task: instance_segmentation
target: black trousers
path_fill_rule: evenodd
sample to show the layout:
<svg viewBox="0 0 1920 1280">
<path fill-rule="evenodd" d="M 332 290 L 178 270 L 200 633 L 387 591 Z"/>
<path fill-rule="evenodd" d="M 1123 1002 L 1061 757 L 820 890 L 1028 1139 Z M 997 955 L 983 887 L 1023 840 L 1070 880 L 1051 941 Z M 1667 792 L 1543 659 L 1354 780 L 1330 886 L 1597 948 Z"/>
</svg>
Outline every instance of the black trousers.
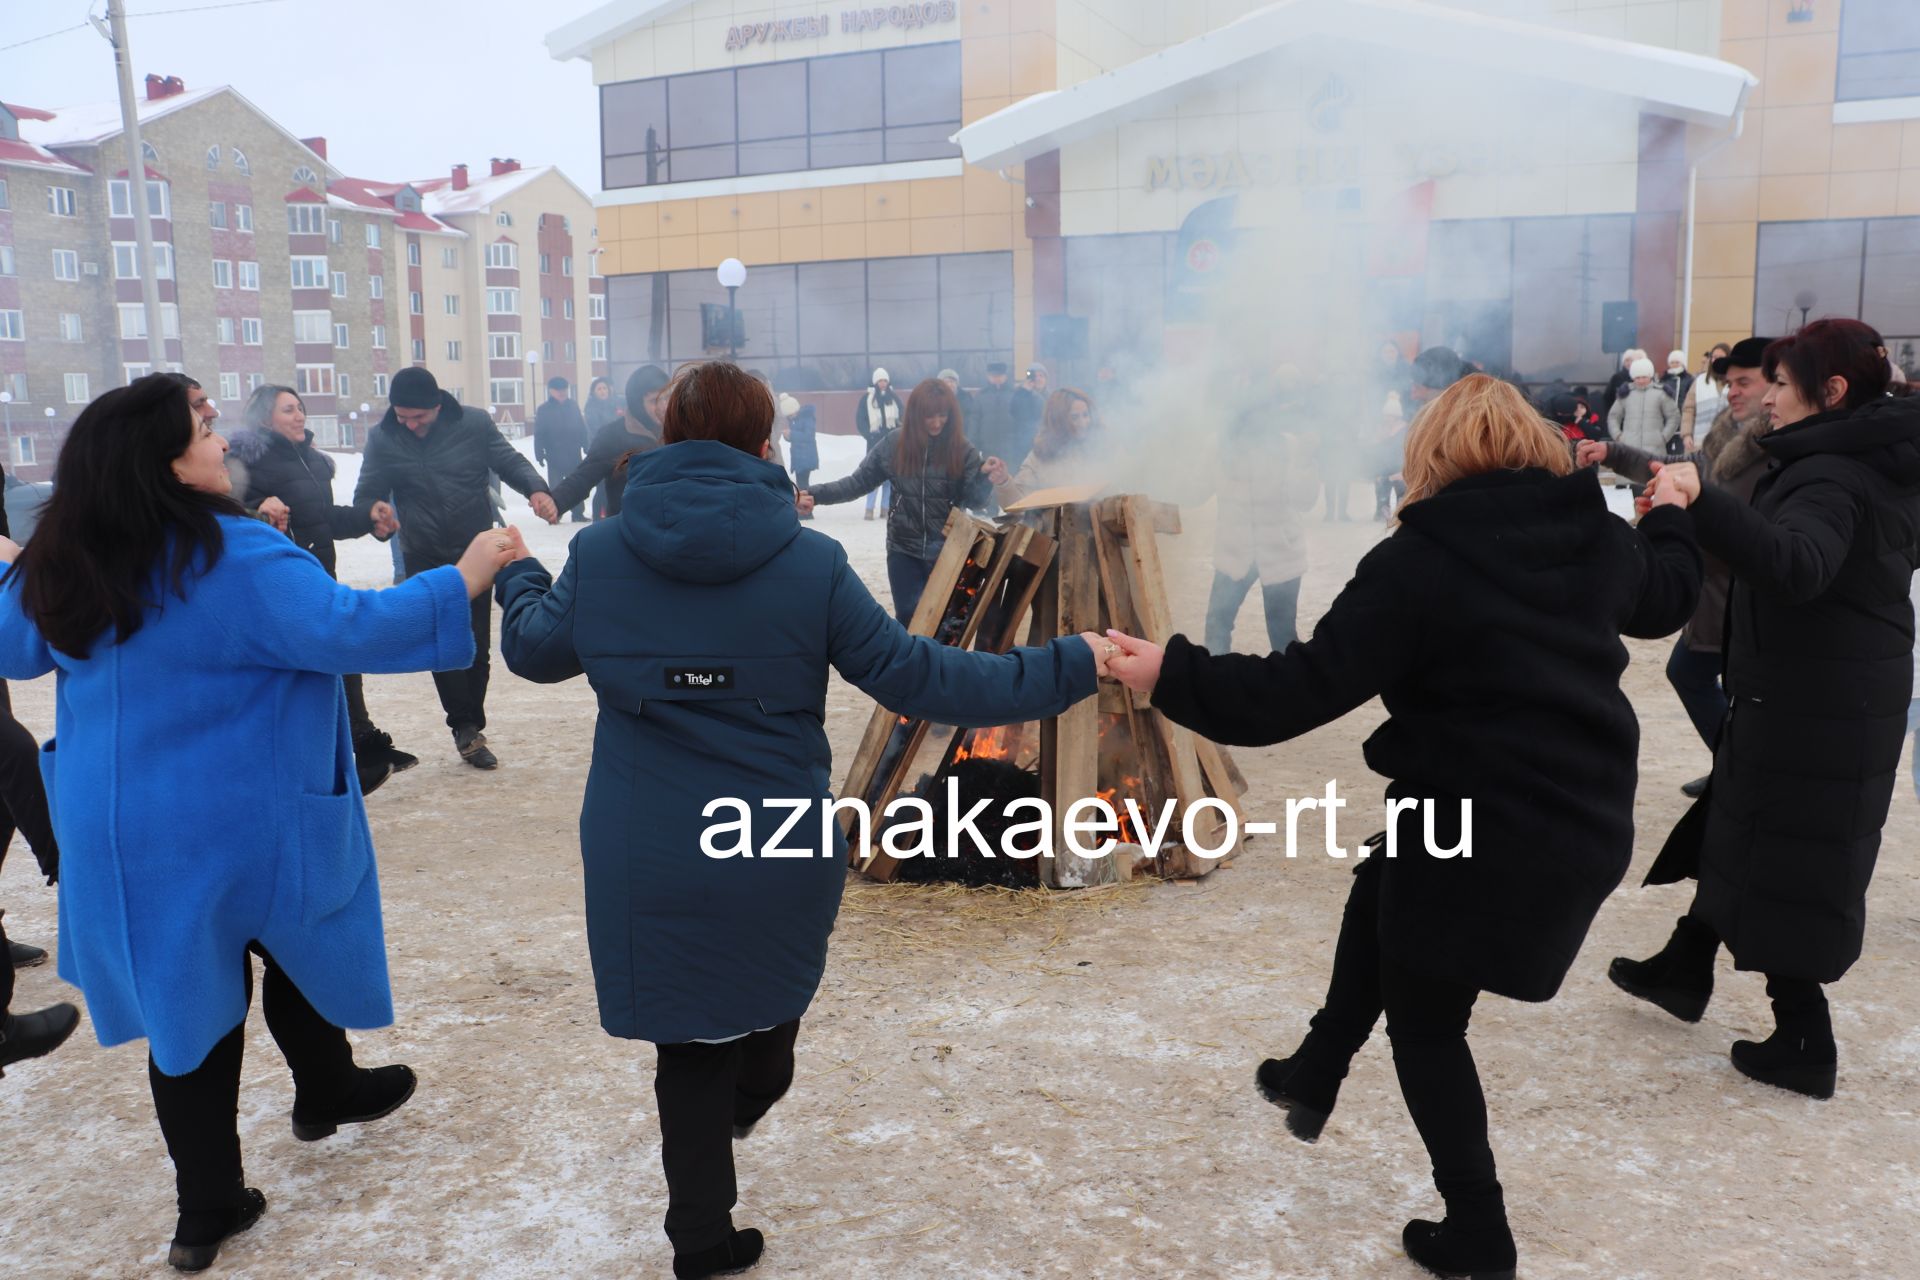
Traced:
<svg viewBox="0 0 1920 1280">
<path fill-rule="evenodd" d="M 149 1081 L 160 1126 L 175 1167 L 179 1210 L 182 1214 L 215 1211 L 237 1205 L 244 1183 L 237 1123 L 237 1110 L 245 1027 L 245 1018 L 213 1048 L 199 1066 L 182 1076 L 166 1076 L 149 1057 Z M 324 1108 L 350 1090 L 356 1066 L 345 1031 L 323 1019 L 269 955 L 253 947 L 264 960 L 263 1003 L 267 1027 L 292 1071 L 297 1104 Z M 251 957 L 243 954 L 250 1004 L 253 982 Z"/>
<path fill-rule="evenodd" d="M 43 779 L 39 769 L 39 744 L 32 733 L 13 717 L 7 683 L 0 680 L 0 809 L 0 864 L 4 863 L 6 850 L 16 829 L 25 837 L 44 870 L 58 865 L 58 846 L 51 824 Z"/>
<path fill-rule="evenodd" d="M 491 593 L 483 592 L 471 602 L 471 616 L 476 648 L 475 659 L 469 668 L 457 671 L 435 672 L 431 675 L 446 715 L 446 723 L 456 734 L 464 728 L 483 730 L 486 724 L 484 703 L 490 676 L 491 620 Z M 443 563 L 439 561 L 423 562 L 407 558 L 407 576 L 411 577 Z"/>
<path fill-rule="evenodd" d="M 4 912 L 0 910 L 0 1020 L 10 1012 L 12 998 L 15 990 L 15 974 L 3 921 Z"/>
<path fill-rule="evenodd" d="M 664 1229 L 677 1254 L 697 1252 L 726 1241 L 732 1229 L 730 1212 L 738 1199 L 732 1148 L 732 1127 L 755 1122 L 789 1089 L 794 1073 L 794 1046 L 799 1026 L 798 1019 L 722 1044 L 687 1043 L 658 1045 L 655 1090 L 662 1132 L 662 1160 L 670 1198 Z"/>
<path fill-rule="evenodd" d="M 1379 883 L 1384 867 L 1370 859 L 1358 867 L 1341 926 L 1326 1003 L 1312 1020 L 1313 1038 L 1350 1055 L 1363 1044 L 1383 1011 L 1402 1094 L 1431 1159 L 1435 1185 L 1446 1203 L 1448 1216 L 1464 1224 L 1503 1220 L 1504 1206 L 1490 1145 L 1484 1094 L 1465 1034 L 1479 990 L 1388 961 L 1382 954 L 1379 933 Z"/>
</svg>

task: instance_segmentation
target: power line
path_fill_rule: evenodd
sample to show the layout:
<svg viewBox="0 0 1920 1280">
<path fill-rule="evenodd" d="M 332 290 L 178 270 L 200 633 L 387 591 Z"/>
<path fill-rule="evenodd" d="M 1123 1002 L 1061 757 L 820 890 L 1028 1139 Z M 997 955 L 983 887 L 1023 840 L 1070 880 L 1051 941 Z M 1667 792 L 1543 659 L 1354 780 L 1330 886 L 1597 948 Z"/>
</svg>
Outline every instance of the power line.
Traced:
<svg viewBox="0 0 1920 1280">
<path fill-rule="evenodd" d="M 64 28 L 35 37 L 8 45 L 0 46 L 0 53 L 20 48 L 75 31 L 87 29 L 88 24 L 83 22 L 70 27 Z"/>
<path fill-rule="evenodd" d="M 152 16 L 165 16 L 244 7 L 254 7 L 259 5 L 285 3 L 289 0 L 230 0 L 228 2 L 165 10 L 132 12 L 126 15 L 130 18 L 142 18 Z"/>
</svg>

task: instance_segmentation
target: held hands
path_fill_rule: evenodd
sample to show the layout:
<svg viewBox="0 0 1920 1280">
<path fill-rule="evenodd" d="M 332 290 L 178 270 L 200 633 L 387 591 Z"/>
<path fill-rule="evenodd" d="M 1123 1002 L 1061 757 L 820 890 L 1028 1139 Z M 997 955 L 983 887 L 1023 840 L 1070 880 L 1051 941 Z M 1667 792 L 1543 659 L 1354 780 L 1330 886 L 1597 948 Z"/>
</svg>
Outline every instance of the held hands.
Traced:
<svg viewBox="0 0 1920 1280">
<path fill-rule="evenodd" d="M 810 491 L 801 491 L 796 494 L 795 504 L 796 513 L 803 516 L 811 513 L 815 507 L 815 500 Z"/>
<path fill-rule="evenodd" d="M 400 527 L 393 507 L 385 500 L 374 503 L 371 509 L 372 532 L 377 539 L 386 540 L 395 534 Z"/>
<path fill-rule="evenodd" d="M 1151 693 L 1159 678 L 1164 651 L 1163 647 L 1116 630 L 1106 632 L 1107 639 L 1118 651 L 1107 655 L 1102 672 L 1135 692 Z"/>
<path fill-rule="evenodd" d="M 1010 474 L 1006 463 L 998 457 L 988 457 L 984 462 L 981 469 L 982 473 L 988 476 L 992 484 L 996 487 L 1002 487 L 1010 483 Z"/>
<path fill-rule="evenodd" d="M 0 563 L 11 564 L 15 562 L 22 552 L 21 546 L 6 536 L 0 536 Z"/>
<path fill-rule="evenodd" d="M 558 524 L 560 517 L 560 513 L 550 493 L 542 491 L 531 495 L 530 502 L 535 514 L 550 525 Z"/>
<path fill-rule="evenodd" d="M 462 576 L 470 599 L 477 598 L 489 589 L 500 567 L 527 555 L 526 547 L 517 527 L 510 526 L 505 529 L 491 529 L 476 535 L 456 565 Z"/>
<path fill-rule="evenodd" d="M 258 510 L 261 516 L 272 524 L 275 528 L 284 533 L 288 532 L 290 521 L 290 509 L 278 497 L 266 497 L 260 504 Z"/>
<path fill-rule="evenodd" d="M 1605 464 L 1608 454 L 1608 442 L 1595 440 L 1580 440 L 1576 446 L 1576 465 L 1581 468 Z"/>
<path fill-rule="evenodd" d="M 1697 466 L 1692 463 L 1669 463 L 1653 462 L 1649 465 L 1654 477 L 1642 495 L 1635 499 L 1636 512 L 1643 515 L 1654 507 L 1670 505 L 1685 509 L 1700 497 L 1701 482 Z"/>
</svg>

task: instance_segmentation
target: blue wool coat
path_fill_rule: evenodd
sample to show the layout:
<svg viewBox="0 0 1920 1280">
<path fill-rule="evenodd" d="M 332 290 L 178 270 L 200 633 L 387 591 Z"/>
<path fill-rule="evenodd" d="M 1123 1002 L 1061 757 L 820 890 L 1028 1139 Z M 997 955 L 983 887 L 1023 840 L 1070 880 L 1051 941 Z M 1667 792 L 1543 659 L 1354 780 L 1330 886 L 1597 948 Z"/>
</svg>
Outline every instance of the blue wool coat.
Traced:
<svg viewBox="0 0 1920 1280">
<path fill-rule="evenodd" d="M 247 1012 L 244 948 L 257 939 L 327 1020 L 345 1027 L 385 1026 L 392 1018 L 373 850 L 352 758 L 341 674 L 465 668 L 475 654 L 468 599 L 457 568 L 431 569 L 390 590 L 356 591 L 333 582 L 314 557 L 259 520 L 221 516 L 226 550 L 211 570 L 189 579 L 186 601 L 170 593 L 127 642 L 98 641 L 84 661 L 51 649 L 20 610 L 18 575 L 0 588 L 0 679 L 30 679 L 56 670 L 56 739 L 42 748 L 41 765 L 61 853 L 58 971 L 82 990 L 103 1046 L 145 1037 L 163 1073 L 192 1071 Z"/>
<path fill-rule="evenodd" d="M 823 849 L 820 805 L 831 796 L 831 756 L 823 725 L 829 667 L 891 710 L 955 725 L 980 726 L 1055 716 L 1097 687 L 1092 652 L 1077 636 L 1000 655 L 957 650 L 907 633 L 873 600 L 836 540 L 798 525 L 790 484 L 780 467 L 719 443 L 693 440 L 661 448 L 633 460 L 620 516 L 579 533 L 558 582 L 533 559 L 509 564 L 496 585 L 505 610 L 499 647 L 512 672 L 547 683 L 586 673 L 601 706 L 581 819 L 589 943 L 603 1027 L 612 1035 L 669 1043 L 730 1037 L 799 1018 L 817 989 L 845 879 L 845 839 L 836 823 Z M 702 849 L 702 831 L 730 816 L 702 814 L 715 798 L 737 798 L 752 807 L 754 849 L 770 843 L 789 813 L 768 800 L 806 800 L 813 806 L 778 846 L 811 850 L 803 858 L 709 857 Z"/>
</svg>

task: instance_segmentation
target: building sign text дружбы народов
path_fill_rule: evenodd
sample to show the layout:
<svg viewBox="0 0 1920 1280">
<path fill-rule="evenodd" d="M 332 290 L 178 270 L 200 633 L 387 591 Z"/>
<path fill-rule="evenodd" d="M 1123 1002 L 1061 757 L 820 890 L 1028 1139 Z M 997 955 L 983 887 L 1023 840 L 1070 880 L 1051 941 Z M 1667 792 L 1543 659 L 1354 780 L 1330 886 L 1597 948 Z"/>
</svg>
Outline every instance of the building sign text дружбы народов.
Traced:
<svg viewBox="0 0 1920 1280">
<path fill-rule="evenodd" d="M 840 29 L 843 35 L 890 28 L 912 29 L 957 21 L 957 0 L 925 0 L 927 2 L 843 10 L 840 15 Z M 725 49 L 733 51 L 768 42 L 825 38 L 831 33 L 831 15 L 821 15 L 746 24 L 729 28 Z"/>
</svg>

